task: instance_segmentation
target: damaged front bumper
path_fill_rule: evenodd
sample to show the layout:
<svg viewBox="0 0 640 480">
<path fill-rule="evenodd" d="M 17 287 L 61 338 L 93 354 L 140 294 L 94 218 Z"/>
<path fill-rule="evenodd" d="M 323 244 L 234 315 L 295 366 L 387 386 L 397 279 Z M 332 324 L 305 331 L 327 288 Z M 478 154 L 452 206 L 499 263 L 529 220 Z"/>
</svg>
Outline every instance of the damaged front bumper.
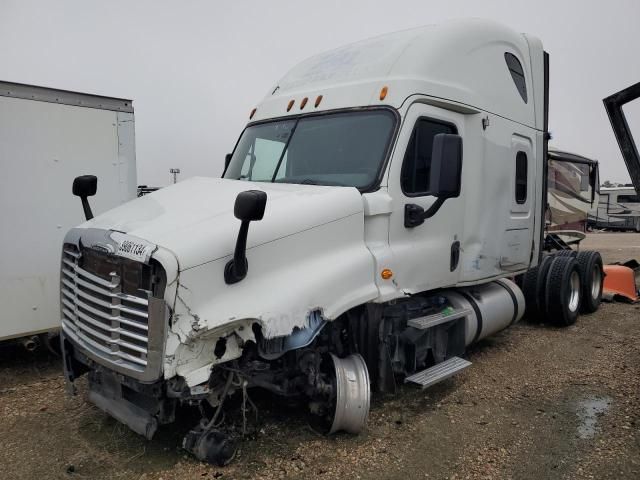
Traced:
<svg viewBox="0 0 640 480">
<path fill-rule="evenodd" d="M 148 439 L 153 437 L 159 425 L 174 422 L 177 398 L 171 398 L 167 391 L 167 383 L 162 379 L 147 383 L 142 382 L 105 367 L 94 361 L 73 344 L 63 331 L 61 338 L 65 381 L 69 393 L 75 393 L 74 381 L 80 376 L 88 372 L 89 401 L 132 430 Z"/>
</svg>

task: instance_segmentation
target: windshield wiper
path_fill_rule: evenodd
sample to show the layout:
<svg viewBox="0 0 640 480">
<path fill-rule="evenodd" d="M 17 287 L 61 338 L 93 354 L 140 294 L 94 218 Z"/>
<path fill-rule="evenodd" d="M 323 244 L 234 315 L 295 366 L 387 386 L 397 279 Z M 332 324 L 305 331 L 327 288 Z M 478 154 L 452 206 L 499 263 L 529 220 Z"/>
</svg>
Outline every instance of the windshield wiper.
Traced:
<svg viewBox="0 0 640 480">
<path fill-rule="evenodd" d="M 296 178 L 288 179 L 280 179 L 276 180 L 277 183 L 300 184 L 308 185 L 331 186 L 347 186 L 344 184 L 339 182 L 324 180 L 316 180 L 311 178 L 295 179 Z"/>
</svg>

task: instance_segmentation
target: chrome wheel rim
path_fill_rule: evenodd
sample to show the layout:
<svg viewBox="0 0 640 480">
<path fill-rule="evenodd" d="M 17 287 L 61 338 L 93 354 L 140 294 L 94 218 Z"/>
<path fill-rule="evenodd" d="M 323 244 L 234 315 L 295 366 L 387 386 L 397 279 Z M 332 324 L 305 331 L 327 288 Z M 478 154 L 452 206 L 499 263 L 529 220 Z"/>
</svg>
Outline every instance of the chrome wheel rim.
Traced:
<svg viewBox="0 0 640 480">
<path fill-rule="evenodd" d="M 369 412 L 370 404 L 370 381 L 367 367 L 362 355 L 354 354 L 342 359 L 330 353 L 335 369 L 336 391 L 336 402 L 334 418 L 329 434 L 342 430 L 351 433 L 358 433 L 364 429 Z"/>
<path fill-rule="evenodd" d="M 574 270 L 571 274 L 570 279 L 570 285 L 569 300 L 568 304 L 569 310 L 573 312 L 577 310 L 579 305 L 580 295 L 580 278 L 578 272 Z"/>
<path fill-rule="evenodd" d="M 592 272 L 591 294 L 593 299 L 597 300 L 600 294 L 601 289 L 602 277 L 602 273 L 598 265 L 596 265 Z"/>
</svg>

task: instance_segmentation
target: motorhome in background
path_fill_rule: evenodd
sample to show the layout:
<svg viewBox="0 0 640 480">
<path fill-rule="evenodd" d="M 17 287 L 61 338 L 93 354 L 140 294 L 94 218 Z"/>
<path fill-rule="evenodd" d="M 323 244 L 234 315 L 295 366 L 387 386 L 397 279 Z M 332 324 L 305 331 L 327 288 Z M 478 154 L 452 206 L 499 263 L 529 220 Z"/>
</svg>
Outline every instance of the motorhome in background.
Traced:
<svg viewBox="0 0 640 480">
<path fill-rule="evenodd" d="M 550 148 L 548 154 L 548 205 L 546 217 L 546 223 L 548 231 L 569 230 L 574 230 L 586 232 L 588 212 L 598 204 L 599 186 L 599 175 L 598 162 L 576 154 Z"/>
<path fill-rule="evenodd" d="M 21 341 L 30 349 L 36 347 L 40 339 L 39 335 L 59 328 L 60 262 L 58 256 L 65 233 L 84 218 L 80 202 L 69 194 L 74 177 L 89 173 L 99 176 L 98 194 L 92 204 L 95 214 L 101 213 L 136 197 L 136 168 L 134 130 L 134 112 L 131 100 L 107 97 L 9 82 L 0 82 L 0 160 L 3 170 L 0 180 L 0 199 L 2 207 L 2 228 L 0 232 L 0 303 L 3 309 L 0 321 L 0 340 L 24 337 Z"/>
<path fill-rule="evenodd" d="M 589 225 L 594 228 L 598 229 L 621 230 L 640 232 L 640 194 L 630 185 L 622 187 L 601 187 L 600 192 L 600 199 L 596 207 L 590 210 L 589 215 Z"/>
</svg>

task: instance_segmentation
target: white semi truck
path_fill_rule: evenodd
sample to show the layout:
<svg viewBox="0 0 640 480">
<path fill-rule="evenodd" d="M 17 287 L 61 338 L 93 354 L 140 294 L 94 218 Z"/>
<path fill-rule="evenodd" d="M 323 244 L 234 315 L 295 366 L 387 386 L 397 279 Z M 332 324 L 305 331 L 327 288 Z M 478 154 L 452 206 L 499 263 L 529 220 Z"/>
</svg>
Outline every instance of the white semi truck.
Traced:
<svg viewBox="0 0 640 480">
<path fill-rule="evenodd" d="M 0 325 L 0 340 L 17 340 L 30 350 L 49 338 L 47 334 L 60 328 L 60 317 L 50 313 L 59 309 L 59 284 L 60 266 L 58 258 L 65 234 L 77 223 L 83 209 L 67 192 L 77 174 L 96 173 L 101 178 L 101 193 L 92 206 L 99 214 L 136 197 L 136 173 L 133 106 L 130 100 L 100 96 L 4 81 L 0 81 L 0 162 L 2 169 L 0 180 L 0 202 L 2 206 L 0 236 L 0 304 L 3 310 Z"/>
<path fill-rule="evenodd" d="M 222 464 L 232 458 L 235 445 L 223 422 L 228 397 L 235 394 L 248 409 L 252 387 L 308 402 L 310 412 L 326 432 L 363 430 L 368 415 L 371 391 L 392 391 L 402 381 L 427 387 L 470 365 L 463 357 L 466 347 L 517 322 L 525 312 L 525 295 L 511 278 L 518 278 L 537 311 L 561 326 L 574 323 L 582 305 L 588 312 L 599 306 L 603 263 L 596 252 L 553 254 L 544 251 L 548 99 L 548 58 L 539 40 L 488 21 L 470 20 L 425 27 L 378 37 L 312 57 L 289 71 L 256 107 L 226 164 L 222 178 L 192 178 L 145 196 L 87 221 L 67 234 L 62 252 L 61 299 L 65 374 L 72 391 L 74 380 L 88 371 L 90 401 L 137 432 L 151 439 L 160 424 L 172 422 L 177 404 L 202 405 L 203 420 L 186 435 L 183 446 L 201 459 Z M 84 202 L 93 191 L 92 179 L 80 178 L 74 187 Z"/>
</svg>

